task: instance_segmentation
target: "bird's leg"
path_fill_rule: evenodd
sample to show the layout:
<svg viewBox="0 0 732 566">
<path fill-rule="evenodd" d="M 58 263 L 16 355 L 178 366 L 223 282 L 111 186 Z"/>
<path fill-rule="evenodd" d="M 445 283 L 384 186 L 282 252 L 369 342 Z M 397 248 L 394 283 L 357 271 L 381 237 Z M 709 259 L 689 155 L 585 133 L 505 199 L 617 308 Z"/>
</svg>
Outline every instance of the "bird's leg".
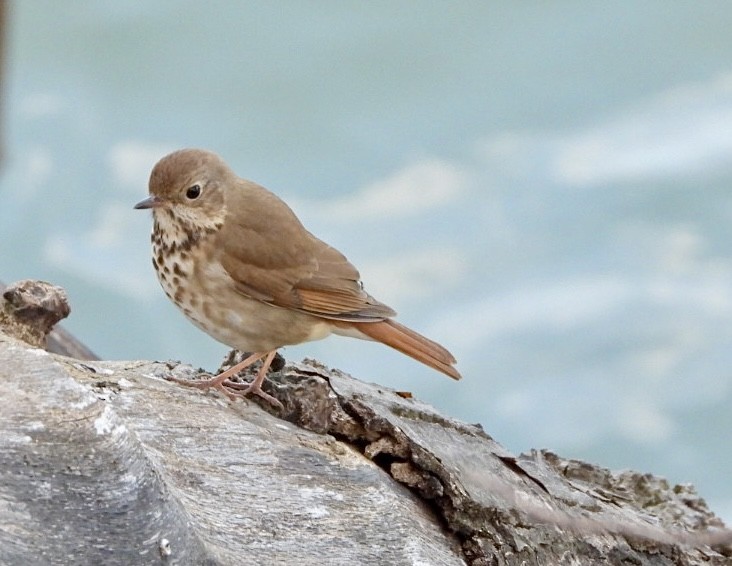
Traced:
<svg viewBox="0 0 732 566">
<path fill-rule="evenodd" d="M 284 410 L 284 407 L 280 401 L 263 391 L 261 387 L 266 377 L 267 373 L 276 354 L 276 350 L 269 351 L 271 352 L 254 354 L 239 364 L 224 372 L 214 379 L 218 379 L 225 375 L 227 378 L 257 360 L 266 355 L 264 360 L 255 380 L 251 383 L 246 385 L 228 380 L 222 382 L 222 387 L 233 389 L 241 390 L 240 392 L 234 393 L 226 391 L 227 396 L 245 396 L 250 394 L 254 394 L 262 398 L 271 404 Z M 253 356 L 258 357 L 249 362 Z"/>
<path fill-rule="evenodd" d="M 212 388 L 221 392 L 231 399 L 244 396 L 249 393 L 253 393 L 258 395 L 275 405 L 282 407 L 281 403 L 261 390 L 261 384 L 271 363 L 274 358 L 276 351 L 264 352 L 253 353 L 244 360 L 225 371 L 210 379 L 202 381 L 192 381 L 178 378 L 171 376 L 168 379 L 180 384 L 205 390 Z M 266 358 L 261 370 L 253 383 L 245 386 L 231 382 L 229 379 L 240 371 L 250 366 L 265 356 Z M 234 393 L 229 389 L 245 389 L 240 393 Z"/>
<path fill-rule="evenodd" d="M 257 361 L 269 354 L 266 352 L 259 352 L 252 354 L 242 361 L 236 364 L 227 370 L 219 374 L 210 380 L 208 380 L 217 384 L 227 384 L 225 382 L 242 370 L 252 365 Z"/>
</svg>

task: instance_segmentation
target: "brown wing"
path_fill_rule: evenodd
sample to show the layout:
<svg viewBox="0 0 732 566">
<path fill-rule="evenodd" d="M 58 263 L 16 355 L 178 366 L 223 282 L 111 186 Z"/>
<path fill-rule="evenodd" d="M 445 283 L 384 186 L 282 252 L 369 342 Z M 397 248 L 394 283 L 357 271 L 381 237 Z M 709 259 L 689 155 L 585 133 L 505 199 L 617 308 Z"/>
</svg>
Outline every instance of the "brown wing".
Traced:
<svg viewBox="0 0 732 566">
<path fill-rule="evenodd" d="M 302 311 L 325 318 L 349 321 L 375 321 L 394 316 L 395 312 L 366 293 L 362 288 L 356 268 L 338 251 L 316 238 L 305 229 L 290 208 L 274 194 L 256 184 L 242 180 L 239 185 L 230 189 L 226 194 L 227 216 L 218 241 L 223 248 L 222 265 L 236 282 L 237 288 L 243 294 L 270 304 Z"/>
</svg>

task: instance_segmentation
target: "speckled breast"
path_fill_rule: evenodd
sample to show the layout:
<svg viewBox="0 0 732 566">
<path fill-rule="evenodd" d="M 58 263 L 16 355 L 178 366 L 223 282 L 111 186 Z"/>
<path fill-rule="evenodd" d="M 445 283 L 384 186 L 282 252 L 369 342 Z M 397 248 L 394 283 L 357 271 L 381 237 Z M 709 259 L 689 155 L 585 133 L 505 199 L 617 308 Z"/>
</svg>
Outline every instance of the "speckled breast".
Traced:
<svg viewBox="0 0 732 566">
<path fill-rule="evenodd" d="M 237 349 L 250 352 L 263 352 L 273 350 L 285 345 L 323 338 L 331 332 L 331 325 L 308 314 L 274 306 L 251 298 L 237 291 L 233 280 L 223 267 L 219 259 L 221 250 L 216 247 L 216 239 L 210 237 L 214 232 L 202 233 L 195 237 L 185 235 L 178 225 L 171 226 L 167 222 L 165 234 L 161 234 L 157 222 L 152 236 L 153 264 L 159 280 L 167 296 L 196 326 L 218 341 Z"/>
</svg>

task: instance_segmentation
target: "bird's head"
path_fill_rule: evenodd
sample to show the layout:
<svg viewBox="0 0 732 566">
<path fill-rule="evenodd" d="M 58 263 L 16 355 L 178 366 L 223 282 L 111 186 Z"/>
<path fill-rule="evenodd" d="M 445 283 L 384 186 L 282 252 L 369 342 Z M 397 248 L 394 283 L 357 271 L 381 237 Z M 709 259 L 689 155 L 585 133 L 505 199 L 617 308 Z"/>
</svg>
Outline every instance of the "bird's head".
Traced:
<svg viewBox="0 0 732 566">
<path fill-rule="evenodd" d="M 149 183 L 149 197 L 136 204 L 134 209 L 151 209 L 157 221 L 164 222 L 169 221 L 193 230 L 209 230 L 221 224 L 226 213 L 225 188 L 236 183 L 238 179 L 221 158 L 212 152 L 196 149 L 184 149 L 172 153 L 162 158 L 154 167 L 151 173 Z"/>
</svg>

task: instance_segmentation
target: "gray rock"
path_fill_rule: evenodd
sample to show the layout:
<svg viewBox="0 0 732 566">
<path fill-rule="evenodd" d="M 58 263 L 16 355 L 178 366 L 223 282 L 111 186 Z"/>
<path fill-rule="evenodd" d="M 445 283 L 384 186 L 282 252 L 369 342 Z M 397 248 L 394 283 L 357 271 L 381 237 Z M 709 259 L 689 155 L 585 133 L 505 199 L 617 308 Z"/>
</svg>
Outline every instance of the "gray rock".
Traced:
<svg viewBox="0 0 732 566">
<path fill-rule="evenodd" d="M 270 414 L 253 402 L 235 402 L 165 381 L 166 375 L 196 379 L 199 373 L 184 365 L 140 362 L 86 362 L 55 356 L 0 334 L 0 513 L 0 564 L 493 564 L 728 564 L 722 544 L 730 544 L 730 535 L 689 487 L 671 487 L 653 475 L 618 474 L 541 451 L 514 457 L 478 428 L 441 415 L 429 406 L 379 386 L 364 383 L 311 362 L 287 366 L 271 379 L 269 390 L 285 404 L 284 416 L 318 430 L 313 432 Z"/>
<path fill-rule="evenodd" d="M 664 479 L 634 472 L 617 473 L 541 450 L 514 456 L 476 425 L 469 425 L 443 415 L 406 393 L 362 382 L 312 361 L 288 365 L 280 360 L 264 387 L 284 405 L 282 410 L 250 401 L 236 402 L 166 381 L 170 377 L 200 380 L 202 371 L 175 363 L 87 361 L 50 354 L 41 348 L 54 323 L 69 312 L 63 291 L 46 283 L 21 282 L 5 293 L 0 316 L 0 565 L 67 564 L 143 565 L 150 564 L 339 564 L 442 565 L 562 564 L 711 565 L 732 563 L 732 535 L 690 486 L 670 486 Z M 64 353 L 84 353 L 88 350 L 74 339 Z M 238 354 L 229 355 L 224 365 L 236 363 Z"/>
<path fill-rule="evenodd" d="M 16 337 L 32 345 L 44 348 L 51 352 L 79 359 L 95 360 L 99 358 L 87 347 L 56 323 L 68 316 L 71 311 L 67 295 L 64 289 L 46 282 L 33 280 L 23 280 L 6 286 L 0 281 L 0 326 L 6 333 Z"/>
</svg>

